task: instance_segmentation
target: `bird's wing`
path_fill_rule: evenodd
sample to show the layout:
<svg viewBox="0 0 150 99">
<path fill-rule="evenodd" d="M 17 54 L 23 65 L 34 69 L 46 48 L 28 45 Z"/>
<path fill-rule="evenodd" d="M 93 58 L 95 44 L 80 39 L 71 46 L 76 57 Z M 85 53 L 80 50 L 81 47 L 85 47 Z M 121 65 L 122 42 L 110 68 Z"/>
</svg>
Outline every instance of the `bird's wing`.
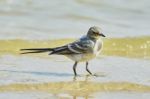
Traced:
<svg viewBox="0 0 150 99">
<path fill-rule="evenodd" d="M 74 42 L 61 47 L 54 48 L 52 53 L 49 54 L 60 54 L 64 55 L 75 54 L 80 54 L 87 53 L 92 51 L 94 46 L 94 42 L 90 40 L 79 40 Z"/>
</svg>

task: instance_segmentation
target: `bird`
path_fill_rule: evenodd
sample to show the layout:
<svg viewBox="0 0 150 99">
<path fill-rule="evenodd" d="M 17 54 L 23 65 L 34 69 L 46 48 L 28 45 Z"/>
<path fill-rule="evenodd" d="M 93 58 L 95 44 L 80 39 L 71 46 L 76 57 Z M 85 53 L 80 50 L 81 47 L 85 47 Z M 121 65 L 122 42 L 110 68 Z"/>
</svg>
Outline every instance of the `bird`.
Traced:
<svg viewBox="0 0 150 99">
<path fill-rule="evenodd" d="M 35 48 L 19 49 L 24 52 L 20 53 L 23 54 L 38 53 L 49 52 L 49 55 L 62 55 L 66 56 L 75 62 L 73 65 L 73 68 L 74 76 L 77 76 L 76 68 L 78 63 L 81 62 L 85 62 L 86 64 L 86 71 L 91 75 L 93 75 L 91 71 L 88 69 L 89 61 L 90 60 L 98 56 L 100 53 L 102 49 L 103 45 L 102 37 L 106 37 L 105 36 L 102 32 L 102 29 L 96 26 L 91 26 L 93 27 L 90 27 L 86 35 L 84 35 L 80 38 L 73 42 L 65 45 L 53 48 Z"/>
</svg>

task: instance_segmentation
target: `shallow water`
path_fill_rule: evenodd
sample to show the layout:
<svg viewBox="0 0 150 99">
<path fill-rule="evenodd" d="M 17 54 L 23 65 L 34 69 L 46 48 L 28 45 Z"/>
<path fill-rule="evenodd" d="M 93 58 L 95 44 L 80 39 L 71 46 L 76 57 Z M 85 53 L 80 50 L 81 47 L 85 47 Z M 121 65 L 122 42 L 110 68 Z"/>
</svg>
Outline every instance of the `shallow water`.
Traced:
<svg viewBox="0 0 150 99">
<path fill-rule="evenodd" d="M 27 96 L 31 99 L 45 98 L 52 99 L 79 99 L 77 98 L 86 99 L 99 99 L 100 96 L 103 99 L 111 99 L 111 96 L 116 97 L 120 97 L 120 99 L 124 99 L 126 98 L 130 99 L 134 98 L 141 99 L 150 99 L 150 78 L 149 80 L 150 73 L 150 69 L 149 54 L 139 54 L 137 58 L 137 54 L 133 55 L 131 54 L 117 54 L 118 51 L 120 52 L 120 49 L 124 49 L 124 46 L 117 46 L 118 50 L 111 52 L 106 50 L 117 40 L 115 39 L 109 39 L 105 41 L 106 43 L 104 50 L 103 55 L 97 58 L 90 62 L 90 70 L 98 76 L 90 76 L 85 72 L 85 68 L 84 63 L 79 64 L 77 69 L 79 76 L 74 78 L 72 68 L 73 62 L 69 60 L 63 56 L 47 56 L 48 53 L 36 55 L 19 55 L 19 49 L 23 47 L 42 46 L 42 47 L 46 46 L 46 47 L 51 45 L 52 47 L 64 44 L 68 42 L 72 41 L 72 39 L 67 39 L 63 40 L 54 40 L 57 42 L 51 41 L 36 41 L 14 40 L 1 40 L 1 45 L 3 45 L 0 56 L 0 98 L 10 99 L 14 96 L 14 99 L 19 99 L 18 97 L 29 95 Z M 130 44 L 135 48 L 141 48 L 136 46 L 137 42 L 135 41 L 143 41 L 144 42 L 149 39 L 137 38 Z M 149 51 L 149 47 L 144 47 L 146 48 L 141 50 Z M 125 50 L 129 53 L 131 49 Z M 114 44 L 119 45 L 119 42 Z M 117 55 L 113 56 L 115 52 Z M 142 42 L 139 44 L 143 44 Z M 15 45 L 17 46 L 10 46 Z"/>
<path fill-rule="evenodd" d="M 149 44 L 150 37 L 144 37 L 120 38 L 110 38 L 104 39 L 104 47 L 102 53 L 94 60 L 90 62 L 90 68 L 96 76 L 90 76 L 85 72 L 85 68 L 84 63 L 79 64 L 77 69 L 79 76 L 74 78 L 72 68 L 73 62 L 67 58 L 63 56 L 49 56 L 48 53 L 41 54 L 21 55 L 20 49 L 25 48 L 54 47 L 59 46 L 73 41 L 76 39 L 69 39 L 47 40 L 23 40 L 19 39 L 9 40 L 0 40 L 0 47 L 1 45 L 0 54 L 0 98 L 12 99 L 12 97 L 15 99 L 20 99 L 17 97 L 25 96 L 29 93 L 29 99 L 47 98 L 50 99 L 79 99 L 77 98 L 86 99 L 99 99 L 100 96 L 103 99 L 111 99 L 111 97 L 120 97 L 120 99 L 124 99 L 126 98 L 130 99 L 134 98 L 139 99 L 150 99 L 150 78 L 149 80 L 150 72 L 150 42 Z"/>
</svg>

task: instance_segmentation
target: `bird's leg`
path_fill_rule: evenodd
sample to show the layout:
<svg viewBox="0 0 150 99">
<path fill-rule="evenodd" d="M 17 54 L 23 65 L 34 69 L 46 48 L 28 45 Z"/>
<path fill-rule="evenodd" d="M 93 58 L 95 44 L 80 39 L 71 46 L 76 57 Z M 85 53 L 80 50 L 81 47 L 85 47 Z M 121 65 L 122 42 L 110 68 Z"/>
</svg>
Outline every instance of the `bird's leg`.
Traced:
<svg viewBox="0 0 150 99">
<path fill-rule="evenodd" d="M 88 62 L 86 62 L 86 70 L 91 76 L 92 74 L 88 68 Z"/>
<path fill-rule="evenodd" d="M 77 76 L 76 69 L 77 63 L 79 62 L 75 62 L 73 66 L 74 75 Z"/>
</svg>

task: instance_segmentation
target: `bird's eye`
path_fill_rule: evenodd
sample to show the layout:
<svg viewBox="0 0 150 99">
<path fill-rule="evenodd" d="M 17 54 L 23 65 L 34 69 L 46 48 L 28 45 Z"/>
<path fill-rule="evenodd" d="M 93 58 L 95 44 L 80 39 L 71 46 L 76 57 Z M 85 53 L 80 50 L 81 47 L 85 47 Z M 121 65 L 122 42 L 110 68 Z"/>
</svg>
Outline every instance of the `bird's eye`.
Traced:
<svg viewBox="0 0 150 99">
<path fill-rule="evenodd" d="M 92 32 L 96 35 L 99 35 L 99 33 L 97 32 Z"/>
</svg>

